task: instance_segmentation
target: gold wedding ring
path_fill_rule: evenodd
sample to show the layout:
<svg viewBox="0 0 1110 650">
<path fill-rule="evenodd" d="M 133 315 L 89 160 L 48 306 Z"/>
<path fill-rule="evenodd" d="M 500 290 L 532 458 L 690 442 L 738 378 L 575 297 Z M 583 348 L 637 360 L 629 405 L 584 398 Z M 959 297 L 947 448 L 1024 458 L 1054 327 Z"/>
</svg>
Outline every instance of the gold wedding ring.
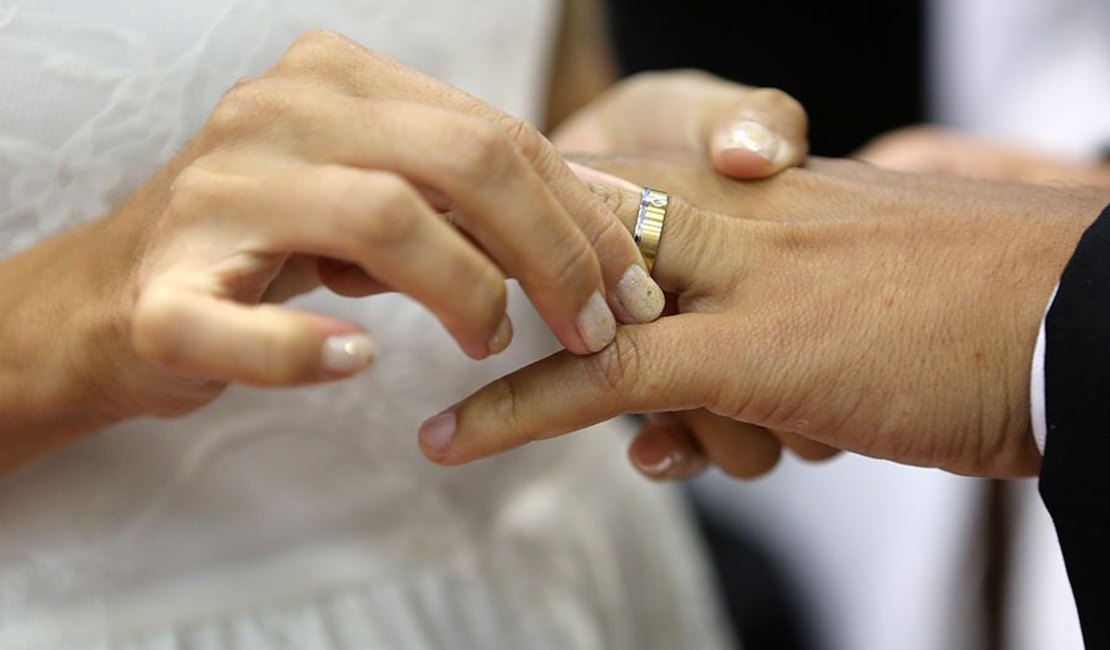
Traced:
<svg viewBox="0 0 1110 650">
<path fill-rule="evenodd" d="M 656 255 L 663 229 L 670 196 L 665 192 L 645 187 L 642 191 L 637 219 L 634 231 L 634 239 L 643 257 L 649 274 L 652 272 Z"/>
</svg>

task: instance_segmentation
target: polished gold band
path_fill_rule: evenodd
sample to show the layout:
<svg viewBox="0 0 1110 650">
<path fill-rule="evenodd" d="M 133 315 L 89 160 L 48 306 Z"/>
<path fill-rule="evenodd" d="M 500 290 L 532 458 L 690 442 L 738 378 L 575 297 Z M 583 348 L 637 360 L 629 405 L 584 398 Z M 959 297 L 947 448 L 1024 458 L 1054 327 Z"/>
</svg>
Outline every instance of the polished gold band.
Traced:
<svg viewBox="0 0 1110 650">
<path fill-rule="evenodd" d="M 644 259 L 648 273 L 652 272 L 656 255 L 663 229 L 670 196 L 665 192 L 645 187 L 642 191 L 637 219 L 634 232 L 634 239 Z"/>
</svg>

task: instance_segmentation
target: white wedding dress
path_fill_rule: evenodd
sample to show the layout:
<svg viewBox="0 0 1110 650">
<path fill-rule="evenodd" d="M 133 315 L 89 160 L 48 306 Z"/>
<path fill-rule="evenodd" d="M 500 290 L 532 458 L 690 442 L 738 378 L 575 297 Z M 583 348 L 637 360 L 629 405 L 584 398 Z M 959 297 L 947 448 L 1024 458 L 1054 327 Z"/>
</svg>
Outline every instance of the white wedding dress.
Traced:
<svg viewBox="0 0 1110 650">
<path fill-rule="evenodd" d="M 0 479 L 0 649 L 9 650 L 347 648 L 701 649 L 727 647 L 697 543 L 673 490 L 648 485 L 625 466 L 620 422 L 467 467 L 448 470 L 426 463 L 414 438 L 419 422 L 499 374 L 551 351 L 555 345 L 518 291 L 510 302 L 519 337 L 506 355 L 480 364 L 466 359 L 425 311 L 400 296 L 345 301 L 319 292 L 300 301 L 310 308 L 362 321 L 379 341 L 380 359 L 368 375 L 334 386 L 277 392 L 236 388 L 194 416 L 171 421 L 134 421 L 106 430 Z M 184 144 L 228 86 L 268 68 L 299 33 L 312 28 L 335 29 L 527 118 L 536 118 L 559 8 L 544 0 L 0 0 L 0 255 L 6 255 L 113 207 Z"/>
</svg>

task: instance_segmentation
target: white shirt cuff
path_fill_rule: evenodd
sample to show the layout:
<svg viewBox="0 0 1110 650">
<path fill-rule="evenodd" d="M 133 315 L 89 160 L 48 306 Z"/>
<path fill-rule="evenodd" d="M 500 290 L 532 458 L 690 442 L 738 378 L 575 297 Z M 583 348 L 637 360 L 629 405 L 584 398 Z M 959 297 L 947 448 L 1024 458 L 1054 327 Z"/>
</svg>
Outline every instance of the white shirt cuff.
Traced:
<svg viewBox="0 0 1110 650">
<path fill-rule="evenodd" d="M 1048 312 L 1056 297 L 1057 285 L 1045 309 L 1040 325 L 1033 356 L 1030 381 L 1030 407 L 1031 421 L 1034 438 L 1038 449 L 1043 457 L 1047 436 L 1047 422 L 1045 401 L 1045 347 L 1046 343 L 1045 322 Z"/>
</svg>

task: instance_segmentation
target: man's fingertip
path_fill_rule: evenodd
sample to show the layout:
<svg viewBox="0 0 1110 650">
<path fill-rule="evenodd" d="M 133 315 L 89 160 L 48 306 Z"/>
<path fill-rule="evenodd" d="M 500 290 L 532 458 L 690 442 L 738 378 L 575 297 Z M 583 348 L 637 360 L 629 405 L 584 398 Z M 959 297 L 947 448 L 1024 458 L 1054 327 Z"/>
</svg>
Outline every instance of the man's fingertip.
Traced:
<svg viewBox="0 0 1110 650">
<path fill-rule="evenodd" d="M 723 152 L 742 152 L 762 159 L 772 164 L 779 159 L 780 151 L 784 145 L 784 139 L 777 133 L 762 123 L 752 120 L 742 120 L 727 125 L 716 133 L 714 145 L 717 150 Z"/>
<path fill-rule="evenodd" d="M 423 452 L 430 460 L 441 463 L 446 462 L 457 432 L 457 413 L 452 409 L 439 414 L 427 420 L 421 425 L 418 436 L 419 443 Z"/>
</svg>

